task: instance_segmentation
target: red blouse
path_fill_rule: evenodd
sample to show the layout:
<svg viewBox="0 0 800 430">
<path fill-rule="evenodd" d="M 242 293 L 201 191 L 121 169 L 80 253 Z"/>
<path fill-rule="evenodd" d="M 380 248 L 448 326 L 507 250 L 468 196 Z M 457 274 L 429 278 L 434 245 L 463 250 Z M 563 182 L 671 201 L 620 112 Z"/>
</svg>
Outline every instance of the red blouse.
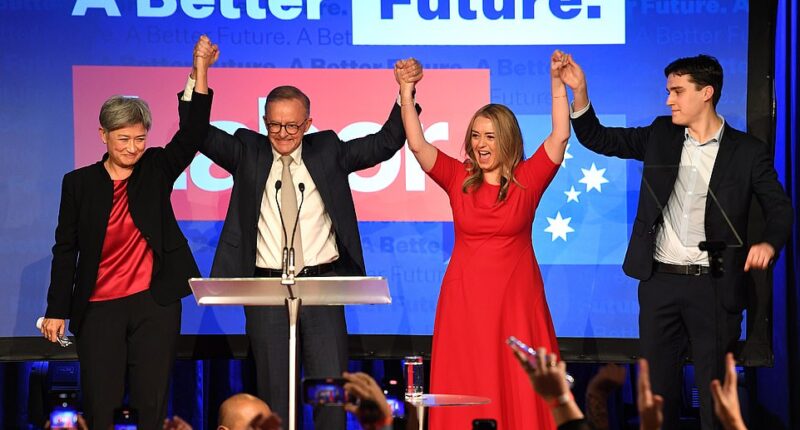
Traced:
<svg viewBox="0 0 800 430">
<path fill-rule="evenodd" d="M 113 205 L 109 218 L 103 245 L 96 284 L 89 301 L 105 301 L 129 296 L 148 289 L 151 281 L 153 265 L 153 258 L 152 251 L 139 230 L 135 225 L 129 211 L 127 189 L 127 180 L 114 180 Z"/>
</svg>

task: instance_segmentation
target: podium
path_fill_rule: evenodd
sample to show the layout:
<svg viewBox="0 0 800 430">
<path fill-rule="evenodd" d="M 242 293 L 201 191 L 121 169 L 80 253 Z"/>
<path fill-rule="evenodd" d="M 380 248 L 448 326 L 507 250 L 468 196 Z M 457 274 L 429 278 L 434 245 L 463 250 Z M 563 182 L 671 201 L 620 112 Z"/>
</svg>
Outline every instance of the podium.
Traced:
<svg viewBox="0 0 800 430">
<path fill-rule="evenodd" d="M 333 276 L 335 277 L 293 277 L 289 279 L 275 278 L 191 278 L 189 283 L 198 305 L 287 306 L 289 321 L 289 430 L 296 430 L 296 366 L 297 324 L 301 305 L 314 306 L 370 304 L 391 304 L 391 297 L 387 282 L 383 277 Z"/>
</svg>

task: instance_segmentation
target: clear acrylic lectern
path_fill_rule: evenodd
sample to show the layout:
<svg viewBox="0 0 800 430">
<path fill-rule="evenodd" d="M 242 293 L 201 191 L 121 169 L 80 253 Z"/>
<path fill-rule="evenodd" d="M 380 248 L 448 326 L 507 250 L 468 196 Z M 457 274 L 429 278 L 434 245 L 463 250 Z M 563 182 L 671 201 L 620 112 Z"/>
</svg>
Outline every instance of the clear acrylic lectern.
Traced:
<svg viewBox="0 0 800 430">
<path fill-rule="evenodd" d="M 290 280 L 279 278 L 193 278 L 188 280 L 198 305 L 287 306 L 289 318 L 289 430 L 296 430 L 296 340 L 297 322 L 301 305 L 312 306 L 368 304 L 391 304 L 391 297 L 387 282 L 383 277 L 362 277 L 339 276 L 335 277 L 294 277 Z"/>
</svg>

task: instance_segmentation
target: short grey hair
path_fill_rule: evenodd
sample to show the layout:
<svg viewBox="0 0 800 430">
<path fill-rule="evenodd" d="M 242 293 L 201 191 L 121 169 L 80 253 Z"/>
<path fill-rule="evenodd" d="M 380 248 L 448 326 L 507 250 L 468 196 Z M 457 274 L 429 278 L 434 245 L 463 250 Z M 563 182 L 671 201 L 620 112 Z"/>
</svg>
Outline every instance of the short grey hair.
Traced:
<svg viewBox="0 0 800 430">
<path fill-rule="evenodd" d="M 138 97 L 115 95 L 106 100 L 102 106 L 99 116 L 99 121 L 102 128 L 107 132 L 138 124 L 142 124 L 148 132 L 152 124 L 152 117 L 150 109 L 146 102 Z"/>
<path fill-rule="evenodd" d="M 305 107 L 307 116 L 310 116 L 310 99 L 305 93 L 298 88 L 290 85 L 283 86 L 280 86 L 275 88 L 269 93 L 265 102 L 265 113 L 268 109 L 268 105 L 273 102 L 285 100 L 298 100 Z"/>
</svg>

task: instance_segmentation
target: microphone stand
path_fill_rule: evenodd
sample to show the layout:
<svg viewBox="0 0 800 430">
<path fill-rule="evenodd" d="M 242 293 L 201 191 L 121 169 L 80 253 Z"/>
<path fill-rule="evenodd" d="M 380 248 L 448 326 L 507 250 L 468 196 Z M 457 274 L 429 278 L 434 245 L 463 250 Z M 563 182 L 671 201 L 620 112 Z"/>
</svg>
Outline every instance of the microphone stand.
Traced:
<svg viewBox="0 0 800 430">
<path fill-rule="evenodd" d="M 725 242 L 721 241 L 703 241 L 698 244 L 699 249 L 702 251 L 707 251 L 709 258 L 709 268 L 713 278 L 719 278 L 724 275 L 723 256 L 723 252 L 727 246 Z"/>
<path fill-rule="evenodd" d="M 296 400 L 297 370 L 297 325 L 301 303 L 301 299 L 295 296 L 292 288 L 295 284 L 294 249 L 292 240 L 291 249 L 289 246 L 288 236 L 279 202 L 278 194 L 283 183 L 279 180 L 275 183 L 275 199 L 279 214 L 285 244 L 282 251 L 282 265 L 281 284 L 287 287 L 288 292 L 288 296 L 285 300 L 289 318 L 289 405 L 288 430 L 296 430 L 296 417 L 297 413 Z"/>
</svg>

